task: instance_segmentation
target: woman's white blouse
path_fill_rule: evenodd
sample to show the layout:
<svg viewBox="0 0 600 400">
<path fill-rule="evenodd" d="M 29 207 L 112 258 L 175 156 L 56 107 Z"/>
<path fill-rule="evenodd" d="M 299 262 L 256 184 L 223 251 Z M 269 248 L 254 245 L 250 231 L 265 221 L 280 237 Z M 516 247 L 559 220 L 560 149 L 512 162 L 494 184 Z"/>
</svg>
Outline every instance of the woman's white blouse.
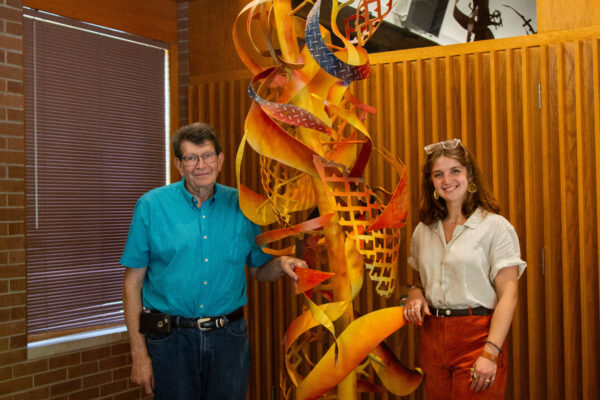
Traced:
<svg viewBox="0 0 600 400">
<path fill-rule="evenodd" d="M 426 298 L 429 304 L 436 308 L 448 308 L 459 309 L 482 306 L 493 309 L 498 301 L 494 287 L 495 277 L 503 267 L 517 266 L 520 278 L 527 265 L 521 258 L 518 238 L 512 225 L 502 216 L 478 208 L 463 225 L 456 226 L 451 240 L 446 244 L 442 224 L 439 220 L 431 225 L 419 223 L 413 234 L 411 244 L 411 254 L 408 259 L 409 265 L 420 273 L 420 277 L 423 284 Z"/>
</svg>

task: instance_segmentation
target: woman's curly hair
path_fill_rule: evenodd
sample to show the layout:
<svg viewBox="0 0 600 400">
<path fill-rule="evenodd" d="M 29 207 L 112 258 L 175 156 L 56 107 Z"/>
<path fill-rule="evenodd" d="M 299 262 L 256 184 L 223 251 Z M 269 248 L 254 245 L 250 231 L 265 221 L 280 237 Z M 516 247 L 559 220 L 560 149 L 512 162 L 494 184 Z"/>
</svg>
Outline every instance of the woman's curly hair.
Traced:
<svg viewBox="0 0 600 400">
<path fill-rule="evenodd" d="M 433 198 L 434 188 L 431 177 L 433 165 L 438 158 L 443 156 L 455 159 L 466 168 L 467 173 L 468 183 L 476 185 L 476 191 L 471 193 L 467 190 L 467 196 L 462 206 L 462 214 L 468 218 L 479 206 L 490 212 L 496 213 L 500 213 L 500 208 L 495 198 L 487 189 L 483 181 L 480 170 L 471 154 L 463 144 L 459 143 L 454 149 L 446 149 L 441 146 L 433 151 L 428 155 L 422 170 L 422 197 L 419 215 L 419 220 L 425 224 L 430 225 L 440 219 L 444 219 L 448 214 L 445 200 L 442 198 L 437 199 Z"/>
</svg>

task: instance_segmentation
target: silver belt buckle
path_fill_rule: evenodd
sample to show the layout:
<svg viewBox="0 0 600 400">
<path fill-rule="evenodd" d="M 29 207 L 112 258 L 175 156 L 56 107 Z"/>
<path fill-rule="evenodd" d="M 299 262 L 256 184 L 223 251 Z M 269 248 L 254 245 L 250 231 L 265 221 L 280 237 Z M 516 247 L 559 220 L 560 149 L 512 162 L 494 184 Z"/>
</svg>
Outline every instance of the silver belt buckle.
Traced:
<svg viewBox="0 0 600 400">
<path fill-rule="evenodd" d="M 202 331 L 209 331 L 213 328 L 211 327 L 203 327 L 202 324 L 203 322 L 207 322 L 211 320 L 211 318 L 199 318 L 196 323 L 197 325 L 197 329 L 198 329 Z"/>
<path fill-rule="evenodd" d="M 451 310 L 450 309 L 446 309 L 445 311 L 444 314 L 440 314 L 440 311 L 444 311 L 445 310 L 438 309 L 436 309 L 435 315 L 440 318 L 450 316 L 451 312 Z"/>
</svg>

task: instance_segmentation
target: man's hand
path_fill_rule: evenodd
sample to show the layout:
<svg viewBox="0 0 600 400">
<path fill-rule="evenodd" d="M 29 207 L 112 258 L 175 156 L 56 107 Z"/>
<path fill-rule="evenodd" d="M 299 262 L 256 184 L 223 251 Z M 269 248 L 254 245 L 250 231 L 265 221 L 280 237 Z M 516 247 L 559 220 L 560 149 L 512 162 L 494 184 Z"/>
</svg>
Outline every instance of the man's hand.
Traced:
<svg viewBox="0 0 600 400">
<path fill-rule="evenodd" d="M 297 282 L 298 278 L 294 270 L 296 268 L 306 268 L 308 267 L 307 263 L 303 260 L 298 258 L 287 256 L 281 256 L 277 258 L 282 271 L 295 281 Z"/>
<path fill-rule="evenodd" d="M 153 370 L 151 361 L 150 357 L 146 356 L 147 357 L 134 357 L 132 361 L 131 380 L 133 383 L 141 385 L 147 394 L 153 394 L 154 390 L 154 383 Z"/>
<path fill-rule="evenodd" d="M 259 268 L 250 268 L 250 273 L 253 278 L 262 281 L 273 281 L 285 275 L 287 275 L 296 282 L 298 278 L 294 270 L 296 268 L 307 268 L 308 266 L 305 261 L 294 257 L 286 256 L 279 256 L 272 259 L 261 267 Z"/>
</svg>

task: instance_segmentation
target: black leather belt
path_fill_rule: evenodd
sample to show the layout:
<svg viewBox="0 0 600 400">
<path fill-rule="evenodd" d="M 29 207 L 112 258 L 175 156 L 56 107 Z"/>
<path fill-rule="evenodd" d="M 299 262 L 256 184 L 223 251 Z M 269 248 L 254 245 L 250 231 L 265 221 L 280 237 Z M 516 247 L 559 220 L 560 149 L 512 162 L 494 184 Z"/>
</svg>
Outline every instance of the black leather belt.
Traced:
<svg viewBox="0 0 600 400">
<path fill-rule="evenodd" d="M 473 315 L 478 316 L 486 316 L 492 314 L 494 310 L 483 307 L 479 307 L 463 309 L 438 309 L 431 307 L 429 307 L 431 313 L 437 317 L 446 317 L 465 316 L 469 316 Z"/>
<path fill-rule="evenodd" d="M 219 316 L 200 318 L 189 318 L 177 316 L 171 316 L 171 323 L 173 327 L 186 328 L 193 328 L 206 331 L 216 328 L 222 328 L 229 323 L 242 319 L 244 317 L 243 308 L 240 308 L 229 314 Z"/>
</svg>

